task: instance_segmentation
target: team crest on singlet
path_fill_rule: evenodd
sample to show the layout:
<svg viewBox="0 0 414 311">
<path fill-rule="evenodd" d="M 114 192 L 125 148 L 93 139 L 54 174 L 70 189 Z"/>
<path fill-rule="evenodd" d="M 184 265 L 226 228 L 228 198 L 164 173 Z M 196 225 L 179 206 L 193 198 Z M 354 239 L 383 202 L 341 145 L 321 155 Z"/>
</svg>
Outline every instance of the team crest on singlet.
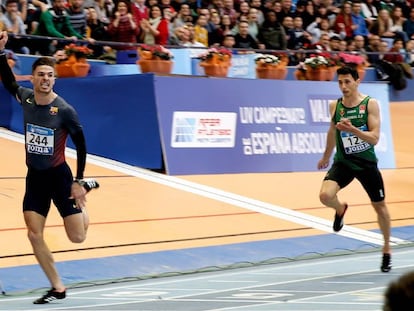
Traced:
<svg viewBox="0 0 414 311">
<path fill-rule="evenodd" d="M 49 111 L 50 115 L 57 115 L 58 111 L 58 107 L 52 106 Z"/>
</svg>

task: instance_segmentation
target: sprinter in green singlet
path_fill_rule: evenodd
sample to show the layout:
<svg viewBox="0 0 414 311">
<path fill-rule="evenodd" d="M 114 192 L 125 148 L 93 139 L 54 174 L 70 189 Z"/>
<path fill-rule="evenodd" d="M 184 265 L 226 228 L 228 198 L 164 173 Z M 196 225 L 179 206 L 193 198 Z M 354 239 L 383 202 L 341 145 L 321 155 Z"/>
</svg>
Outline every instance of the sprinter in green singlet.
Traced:
<svg viewBox="0 0 414 311">
<path fill-rule="evenodd" d="M 385 201 L 385 195 L 383 179 L 377 165 L 377 159 L 374 148 L 380 137 L 380 112 L 377 100 L 359 92 L 358 88 L 360 81 L 357 70 L 353 67 L 345 66 L 337 69 L 338 83 L 343 96 L 330 104 L 331 122 L 327 135 L 326 148 L 322 158 L 318 163 L 318 169 L 328 168 L 331 155 L 336 146 L 336 151 L 333 164 L 327 173 L 322 184 L 319 196 L 321 203 L 336 210 L 333 226 L 334 232 L 339 232 L 344 224 L 343 219 L 348 206 L 346 202 L 340 202 L 337 196 L 338 192 L 349 184 L 355 178 L 361 183 L 367 193 L 378 216 L 378 222 L 384 238 L 383 252 L 381 268 L 381 272 L 387 272 L 391 270 L 390 228 L 390 216 Z"/>
</svg>

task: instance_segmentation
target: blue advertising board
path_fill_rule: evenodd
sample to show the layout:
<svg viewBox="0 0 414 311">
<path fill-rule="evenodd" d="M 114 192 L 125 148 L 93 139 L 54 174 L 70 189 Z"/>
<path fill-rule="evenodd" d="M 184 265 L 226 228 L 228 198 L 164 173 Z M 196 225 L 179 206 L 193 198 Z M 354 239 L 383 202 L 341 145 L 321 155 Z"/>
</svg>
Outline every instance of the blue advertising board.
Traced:
<svg viewBox="0 0 414 311">
<path fill-rule="evenodd" d="M 164 159 L 168 175 L 268 172 L 315 171 L 317 163 L 325 149 L 326 135 L 330 120 L 329 111 L 329 102 L 341 96 L 336 82 L 224 79 L 173 77 L 158 77 L 155 82 L 156 102 L 162 141 Z M 395 168 L 395 163 L 389 114 L 388 89 L 386 85 L 376 84 L 361 84 L 360 89 L 362 93 L 374 95 L 380 103 L 382 120 L 381 139 L 376 148 L 380 168 Z"/>
</svg>

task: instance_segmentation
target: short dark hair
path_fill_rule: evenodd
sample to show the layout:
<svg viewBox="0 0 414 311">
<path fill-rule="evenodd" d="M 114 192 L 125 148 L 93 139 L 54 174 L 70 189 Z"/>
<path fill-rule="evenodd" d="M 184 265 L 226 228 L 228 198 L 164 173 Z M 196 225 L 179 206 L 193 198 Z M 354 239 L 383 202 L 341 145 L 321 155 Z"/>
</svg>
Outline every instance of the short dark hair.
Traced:
<svg viewBox="0 0 414 311">
<path fill-rule="evenodd" d="M 389 284 L 387 289 L 385 293 L 385 298 L 383 310 L 386 311 L 409 310 L 413 306 L 414 300 L 414 272 L 412 271 L 402 275 L 399 279 Z"/>
<path fill-rule="evenodd" d="M 45 57 L 39 57 L 37 60 L 36 59 L 32 65 L 32 74 L 36 69 L 37 67 L 45 65 L 45 66 L 49 66 L 53 68 L 55 67 L 56 62 L 54 58 L 53 57 L 43 56 Z"/>
<path fill-rule="evenodd" d="M 359 75 L 357 70 L 355 67 L 347 65 L 346 65 L 337 69 L 337 75 L 345 75 L 349 74 L 353 77 L 355 81 L 359 79 Z"/>
</svg>

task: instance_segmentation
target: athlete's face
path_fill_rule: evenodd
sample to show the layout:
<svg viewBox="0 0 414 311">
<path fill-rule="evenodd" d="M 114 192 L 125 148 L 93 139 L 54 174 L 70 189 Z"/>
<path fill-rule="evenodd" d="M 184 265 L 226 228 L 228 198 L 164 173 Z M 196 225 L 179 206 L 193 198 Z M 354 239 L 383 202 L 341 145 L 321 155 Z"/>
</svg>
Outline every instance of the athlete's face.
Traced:
<svg viewBox="0 0 414 311">
<path fill-rule="evenodd" d="M 358 88 L 359 82 L 359 80 L 355 81 L 353 77 L 349 74 L 345 74 L 347 75 L 339 75 L 338 77 L 338 81 L 339 87 L 345 98 L 351 96 L 356 93 Z"/>
<path fill-rule="evenodd" d="M 32 83 L 35 91 L 37 92 L 44 93 L 48 93 L 52 92 L 54 84 L 55 84 L 55 71 L 53 67 L 45 65 L 41 65 L 43 66 L 38 66 L 33 73 L 32 79 Z"/>
</svg>

